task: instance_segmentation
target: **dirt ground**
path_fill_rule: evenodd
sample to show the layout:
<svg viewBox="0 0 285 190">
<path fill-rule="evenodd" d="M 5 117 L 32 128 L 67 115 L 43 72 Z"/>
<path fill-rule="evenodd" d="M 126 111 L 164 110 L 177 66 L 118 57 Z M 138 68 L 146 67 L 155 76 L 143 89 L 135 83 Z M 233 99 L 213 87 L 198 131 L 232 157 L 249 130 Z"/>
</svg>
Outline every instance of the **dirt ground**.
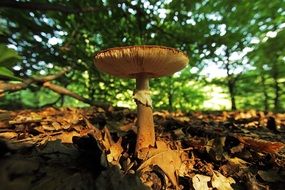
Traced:
<svg viewBox="0 0 285 190">
<path fill-rule="evenodd" d="M 244 189 L 257 190 L 264 189 L 285 190 L 285 113 L 266 113 L 253 110 L 236 112 L 193 112 L 189 113 L 160 111 L 154 112 L 154 118 L 156 134 L 156 146 L 148 149 L 143 159 L 138 159 L 134 154 L 136 138 L 136 112 L 125 108 L 115 108 L 110 106 L 105 108 L 99 107 L 93 107 L 81 109 L 73 108 L 46 108 L 38 110 L 20 110 L 14 111 L 0 110 L 0 190 L 7 190 L 44 190 L 50 190 L 57 189 L 64 190 L 121 189 L 191 189 L 200 190 L 211 189 L 226 190 L 235 189 L 240 190 Z"/>
</svg>

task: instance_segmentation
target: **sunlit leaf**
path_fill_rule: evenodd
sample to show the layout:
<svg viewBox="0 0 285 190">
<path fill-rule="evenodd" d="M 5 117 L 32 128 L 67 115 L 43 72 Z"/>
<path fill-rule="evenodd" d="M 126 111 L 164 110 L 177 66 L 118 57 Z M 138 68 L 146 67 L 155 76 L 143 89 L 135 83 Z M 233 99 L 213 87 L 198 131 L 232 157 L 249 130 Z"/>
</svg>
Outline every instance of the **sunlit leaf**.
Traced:
<svg viewBox="0 0 285 190">
<path fill-rule="evenodd" d="M 6 78 L 16 80 L 21 80 L 21 79 L 15 76 L 14 73 L 5 67 L 0 66 L 0 78 Z"/>
<path fill-rule="evenodd" d="M 12 68 L 17 61 L 21 60 L 21 56 L 19 56 L 17 52 L 14 50 L 7 47 L 3 44 L 0 44 L 0 53 L 1 51 L 0 58 L 0 66 L 5 66 L 7 68 Z"/>
</svg>

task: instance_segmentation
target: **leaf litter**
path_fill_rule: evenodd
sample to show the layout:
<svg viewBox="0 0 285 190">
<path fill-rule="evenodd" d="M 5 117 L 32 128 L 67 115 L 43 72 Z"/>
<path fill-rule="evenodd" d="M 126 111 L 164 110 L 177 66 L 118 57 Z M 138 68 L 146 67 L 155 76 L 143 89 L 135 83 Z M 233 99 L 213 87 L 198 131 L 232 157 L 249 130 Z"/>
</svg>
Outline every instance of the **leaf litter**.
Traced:
<svg viewBox="0 0 285 190">
<path fill-rule="evenodd" d="M 154 112 L 154 119 L 156 131 L 156 145 L 141 151 L 141 156 L 134 155 L 136 136 L 136 113 L 126 108 L 102 107 L 94 107 L 81 109 L 71 108 L 50 108 L 36 110 L 26 110 L 12 111 L 0 110 L 0 189 L 120 189 L 193 189 L 197 190 L 212 189 L 224 190 L 239 189 L 284 189 L 285 175 L 285 114 L 264 113 L 252 110 L 245 112 L 220 112 L 204 113 L 200 112 L 190 113 L 174 112 L 170 113 L 166 111 Z"/>
</svg>

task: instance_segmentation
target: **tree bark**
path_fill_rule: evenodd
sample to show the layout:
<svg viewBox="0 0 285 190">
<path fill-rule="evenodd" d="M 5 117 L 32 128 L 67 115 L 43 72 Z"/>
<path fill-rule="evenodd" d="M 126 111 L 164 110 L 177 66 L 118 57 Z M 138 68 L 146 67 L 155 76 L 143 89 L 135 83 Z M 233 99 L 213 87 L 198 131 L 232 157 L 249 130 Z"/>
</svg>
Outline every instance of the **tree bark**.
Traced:
<svg viewBox="0 0 285 190">
<path fill-rule="evenodd" d="M 30 85 L 35 84 L 39 86 L 42 86 L 49 89 L 62 95 L 66 95 L 74 98 L 85 103 L 92 105 L 95 103 L 91 101 L 91 100 L 85 98 L 65 88 L 55 84 L 51 83 L 50 81 L 54 80 L 62 76 L 67 72 L 71 70 L 70 68 L 64 68 L 62 71 L 53 75 L 44 76 L 38 77 L 33 77 L 30 79 L 23 80 L 21 83 L 12 83 L 4 82 L 0 81 L 0 97 L 5 95 L 3 94 L 6 92 L 12 92 L 22 90 L 29 87 Z M 101 105 L 105 105 L 101 103 L 96 103 L 96 104 Z"/>
<path fill-rule="evenodd" d="M 60 94 L 69 96 L 74 98 L 85 103 L 90 104 L 91 104 L 91 101 L 67 89 L 58 85 L 54 84 L 50 82 L 45 82 L 44 84 L 43 82 L 43 87 L 47 88 L 51 90 Z"/>
<path fill-rule="evenodd" d="M 274 102 L 274 111 L 279 111 L 280 109 L 280 88 L 278 80 L 275 78 L 274 79 L 274 89 L 275 93 Z"/>
<path fill-rule="evenodd" d="M 269 97 L 267 91 L 267 90 L 265 82 L 265 78 L 263 73 L 261 73 L 261 76 L 262 90 L 264 98 L 263 105 L 264 103 L 263 107 L 264 105 L 264 111 L 268 111 L 269 109 L 269 102 L 268 104 L 269 100 Z"/>
<path fill-rule="evenodd" d="M 173 111 L 173 95 L 171 91 L 172 90 L 169 90 L 168 95 L 168 107 L 169 111 Z"/>
<path fill-rule="evenodd" d="M 272 76 L 274 83 L 274 90 L 275 94 L 274 101 L 274 111 L 279 111 L 280 107 L 280 86 L 278 80 L 279 76 L 278 75 L 278 68 L 276 63 L 274 62 L 272 66 Z"/>
<path fill-rule="evenodd" d="M 235 80 L 230 78 L 228 81 L 228 86 L 231 102 L 231 110 L 235 111 L 237 109 L 236 105 L 235 92 Z"/>
<path fill-rule="evenodd" d="M 238 77 L 235 78 L 234 74 L 230 73 L 230 68 L 229 53 L 230 52 L 226 51 L 227 60 L 225 64 L 225 66 L 227 74 L 227 85 L 229 92 L 231 103 L 231 110 L 234 111 L 238 108 L 236 108 L 235 91 L 236 79 Z"/>
</svg>

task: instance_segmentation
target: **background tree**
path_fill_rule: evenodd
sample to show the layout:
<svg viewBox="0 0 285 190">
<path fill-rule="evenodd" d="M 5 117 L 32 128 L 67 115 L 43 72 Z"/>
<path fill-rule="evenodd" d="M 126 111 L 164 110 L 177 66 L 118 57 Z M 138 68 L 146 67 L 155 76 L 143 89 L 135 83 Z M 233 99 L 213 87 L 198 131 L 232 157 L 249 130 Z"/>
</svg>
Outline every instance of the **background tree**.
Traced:
<svg viewBox="0 0 285 190">
<path fill-rule="evenodd" d="M 30 85 L 24 90 L 6 94 L 2 99 L 0 105 L 9 105 L 17 99 L 19 105 L 38 107 L 47 105 L 84 106 L 108 102 L 117 105 L 130 105 L 132 93 L 129 89 L 135 82 L 131 80 L 118 80 L 108 75 L 98 72 L 93 65 L 93 56 L 95 52 L 106 48 L 118 46 L 148 44 L 154 44 L 174 47 L 184 51 L 190 56 L 190 65 L 180 73 L 171 78 L 170 77 L 154 80 L 152 85 L 154 96 L 160 96 L 155 108 L 174 110 L 179 109 L 189 110 L 194 109 L 203 109 L 203 102 L 208 98 L 204 93 L 206 85 L 213 85 L 223 89 L 225 93 L 229 95 L 232 109 L 246 109 L 253 108 L 269 110 L 284 110 L 284 73 L 282 65 L 284 61 L 284 48 L 281 43 L 284 39 L 285 8 L 284 1 L 275 0 L 271 1 L 263 0 L 254 2 L 248 1 L 210 1 L 206 0 L 196 1 L 179 0 L 168 1 L 132 0 L 123 1 L 117 0 L 105 0 L 63 1 L 59 0 L 45 1 L 10 1 L 2 0 L 0 4 L 0 42 L 4 48 L 8 47 L 17 51 L 21 59 L 9 65 L 10 74 L 23 80 L 52 75 L 59 72 L 64 68 L 70 68 L 69 72 L 54 80 L 53 84 L 63 88 L 82 97 L 83 101 L 50 91 L 40 85 Z M 224 72 L 223 76 L 213 79 L 214 72 Z M 214 67 L 220 70 L 210 71 L 210 77 L 204 75 L 206 71 Z"/>
</svg>

